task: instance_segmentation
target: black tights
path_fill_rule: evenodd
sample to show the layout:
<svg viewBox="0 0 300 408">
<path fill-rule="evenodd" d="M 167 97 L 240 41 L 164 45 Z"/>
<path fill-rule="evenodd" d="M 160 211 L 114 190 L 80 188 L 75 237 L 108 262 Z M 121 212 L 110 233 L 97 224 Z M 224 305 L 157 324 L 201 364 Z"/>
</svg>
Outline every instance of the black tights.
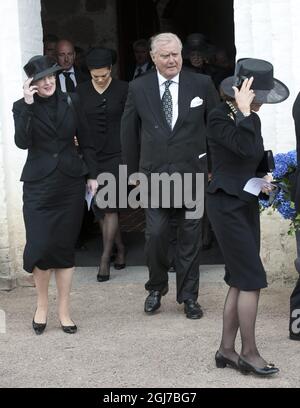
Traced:
<svg viewBox="0 0 300 408">
<path fill-rule="evenodd" d="M 116 244 L 117 248 L 117 252 L 116 263 L 125 263 L 125 250 L 124 245 L 122 241 L 121 234 L 119 226 L 119 218 L 118 213 L 106 213 L 103 220 L 100 221 L 100 225 L 102 232 L 103 250 L 100 263 L 100 275 L 105 275 L 109 274 L 110 257 L 114 243 Z"/>
<path fill-rule="evenodd" d="M 238 359 L 238 355 L 235 350 L 235 342 L 238 330 L 240 328 L 242 347 L 240 355 L 247 361 L 257 367 L 264 367 L 267 363 L 260 355 L 257 348 L 255 338 L 255 328 L 260 290 L 250 291 L 243 291 L 234 287 L 230 287 L 225 302 L 223 316 L 223 327 L 221 344 L 219 350 L 224 356 L 236 362 Z"/>
</svg>

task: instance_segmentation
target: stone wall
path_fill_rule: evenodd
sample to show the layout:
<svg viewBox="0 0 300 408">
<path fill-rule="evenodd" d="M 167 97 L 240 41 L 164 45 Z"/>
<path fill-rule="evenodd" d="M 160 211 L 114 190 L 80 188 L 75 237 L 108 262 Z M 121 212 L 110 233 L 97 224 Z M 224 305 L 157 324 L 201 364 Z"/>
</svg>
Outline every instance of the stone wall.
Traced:
<svg viewBox="0 0 300 408">
<path fill-rule="evenodd" d="M 40 18 L 40 2 L 36 0 L 11 0 L 0 2 L 0 15 L 6 17 L 2 19 L 0 27 L 0 47 L 1 51 L 0 82 L 1 91 L 0 96 L 0 218 L 0 288 L 9 289 L 15 286 L 17 279 L 22 283 L 26 283 L 29 275 L 22 272 L 22 253 L 24 245 L 24 229 L 22 215 L 22 185 L 19 180 L 26 154 L 14 145 L 14 127 L 11 109 L 14 101 L 22 97 L 22 87 L 25 77 L 22 68 L 29 57 L 42 52 L 42 30 Z"/>
</svg>

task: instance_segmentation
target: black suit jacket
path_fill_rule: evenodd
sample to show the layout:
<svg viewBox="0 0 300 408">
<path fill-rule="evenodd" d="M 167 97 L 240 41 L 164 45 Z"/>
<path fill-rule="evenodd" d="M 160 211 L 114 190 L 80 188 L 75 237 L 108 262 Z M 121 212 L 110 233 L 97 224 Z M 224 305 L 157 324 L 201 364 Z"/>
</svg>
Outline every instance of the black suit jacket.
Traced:
<svg viewBox="0 0 300 408">
<path fill-rule="evenodd" d="M 22 149 L 28 149 L 28 156 L 21 177 L 21 181 L 34 181 L 39 180 L 47 176 L 57 167 L 68 176 L 79 177 L 87 174 L 89 178 L 97 179 L 97 164 L 96 153 L 89 132 L 87 121 L 80 108 L 77 94 L 72 94 L 76 112 L 70 107 L 67 101 L 67 95 L 57 90 L 57 118 L 56 125 L 53 124 L 49 117 L 46 109 L 42 103 L 34 103 L 31 105 L 26 104 L 23 98 L 14 103 L 13 107 L 13 111 L 15 126 L 15 142 L 18 147 Z M 74 136 L 77 136 L 82 154 L 80 155 L 74 143 Z"/>
<path fill-rule="evenodd" d="M 242 190 L 248 180 L 254 177 L 260 177 L 264 175 L 257 172 L 258 166 L 263 157 L 264 151 L 263 140 L 261 134 L 261 125 L 260 120 L 257 114 L 253 113 L 249 116 L 245 118 L 240 112 L 237 116 L 233 115 L 229 107 L 226 103 L 222 103 L 209 114 L 208 135 L 208 142 L 212 166 L 212 179 L 207 190 L 208 193 L 214 193 L 220 189 L 231 195 L 236 196 L 245 201 L 252 201 L 257 197 Z"/>
<path fill-rule="evenodd" d="M 156 69 L 155 71 L 133 81 L 129 85 L 129 92 L 121 124 L 121 143 L 124 163 L 128 166 L 128 175 L 139 171 L 147 175 L 164 172 L 171 174 L 177 172 L 181 174 L 186 173 L 206 173 L 207 169 L 206 158 L 199 160 L 199 155 L 207 152 L 206 135 L 206 127 L 208 112 L 214 108 L 218 100 L 218 96 L 210 78 L 203 75 L 180 71 L 178 105 L 179 110 L 177 123 L 172 131 L 168 125 L 163 111 Z M 199 107 L 191 107 L 191 101 L 197 97 L 201 98 L 203 102 Z"/>
<path fill-rule="evenodd" d="M 77 86 L 81 83 L 85 82 L 91 79 L 92 78 L 88 75 L 82 72 L 81 70 L 74 66 L 74 74 L 76 79 L 77 85 Z M 56 83 L 57 89 L 61 90 L 60 80 L 59 79 L 59 73 L 60 75 L 59 71 L 58 74 L 56 76 Z"/>
</svg>

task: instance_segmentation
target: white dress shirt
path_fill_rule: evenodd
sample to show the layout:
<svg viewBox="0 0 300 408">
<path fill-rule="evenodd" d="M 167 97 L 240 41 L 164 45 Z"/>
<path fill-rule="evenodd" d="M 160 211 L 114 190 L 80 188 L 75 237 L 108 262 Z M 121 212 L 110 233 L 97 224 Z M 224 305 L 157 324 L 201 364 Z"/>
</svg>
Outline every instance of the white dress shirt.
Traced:
<svg viewBox="0 0 300 408">
<path fill-rule="evenodd" d="M 171 80 L 172 82 L 169 88 L 172 98 L 173 111 L 172 114 L 172 129 L 173 129 L 175 125 L 178 118 L 178 103 L 179 83 L 179 74 L 178 74 L 173 78 Z M 165 78 L 157 71 L 158 78 L 159 84 L 160 94 L 161 100 L 165 90 L 165 82 L 168 80 Z"/>
<path fill-rule="evenodd" d="M 74 68 L 73 66 L 68 70 L 66 70 L 62 72 L 59 74 L 59 78 L 61 89 L 62 92 L 66 92 L 66 88 L 65 77 L 63 74 L 63 72 L 68 73 L 66 72 L 71 73 L 70 77 L 71 79 L 74 83 L 75 89 L 77 85 L 77 82 L 75 76 Z"/>
</svg>

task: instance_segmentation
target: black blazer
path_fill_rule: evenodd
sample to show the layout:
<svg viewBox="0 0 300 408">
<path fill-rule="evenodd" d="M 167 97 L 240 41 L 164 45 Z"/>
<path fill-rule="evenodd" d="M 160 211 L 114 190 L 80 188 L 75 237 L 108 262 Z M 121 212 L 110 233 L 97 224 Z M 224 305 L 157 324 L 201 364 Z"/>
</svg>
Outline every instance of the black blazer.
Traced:
<svg viewBox="0 0 300 408">
<path fill-rule="evenodd" d="M 163 111 L 157 74 L 156 70 L 129 83 L 129 92 L 121 124 L 121 143 L 124 163 L 128 165 L 128 175 L 138 171 L 148 175 L 154 172 L 160 173 L 165 172 L 172 175 L 174 172 L 185 173 L 207 172 L 207 163 L 206 158 L 199 160 L 199 155 L 207 152 L 206 135 L 206 127 L 208 112 L 214 108 L 218 101 L 218 96 L 210 78 L 203 75 L 182 71 L 179 78 L 178 109 L 179 107 L 178 119 L 172 131 L 168 125 Z M 196 97 L 202 98 L 203 102 L 200 106 L 191 108 L 191 101 Z"/>
<path fill-rule="evenodd" d="M 76 79 L 77 85 L 78 87 L 78 85 L 87 81 L 91 79 L 92 78 L 88 75 L 82 72 L 81 70 L 74 66 L 74 74 Z M 59 77 L 60 72 L 58 72 L 56 76 L 56 83 L 57 89 L 61 90 L 61 87 Z"/>
<path fill-rule="evenodd" d="M 212 179 L 207 190 L 208 193 L 214 193 L 220 189 L 231 195 L 236 196 L 245 201 L 250 201 L 256 197 L 242 190 L 248 180 L 254 177 L 260 177 L 264 174 L 257 173 L 257 169 L 260 162 L 263 157 L 264 151 L 263 140 L 261 134 L 261 125 L 260 120 L 257 114 L 253 113 L 249 116 L 245 117 L 240 113 L 234 116 L 229 107 L 226 103 L 222 103 L 209 114 L 208 135 L 208 143 L 212 165 Z"/>
<path fill-rule="evenodd" d="M 90 136 L 87 121 L 80 108 L 78 102 L 78 95 L 72 94 L 76 112 L 72 110 L 67 101 L 67 95 L 57 90 L 57 116 L 56 127 L 49 118 L 46 108 L 40 103 L 26 104 L 23 98 L 14 103 L 13 107 L 13 111 L 15 126 L 15 142 L 18 147 L 22 149 L 28 149 L 28 156 L 21 177 L 21 181 L 34 181 L 39 180 L 47 176 L 57 167 L 66 174 L 73 177 L 79 177 L 85 175 L 93 179 L 97 179 L 97 162 L 95 150 Z M 74 143 L 74 136 L 77 135 L 82 155 L 79 154 Z"/>
</svg>

